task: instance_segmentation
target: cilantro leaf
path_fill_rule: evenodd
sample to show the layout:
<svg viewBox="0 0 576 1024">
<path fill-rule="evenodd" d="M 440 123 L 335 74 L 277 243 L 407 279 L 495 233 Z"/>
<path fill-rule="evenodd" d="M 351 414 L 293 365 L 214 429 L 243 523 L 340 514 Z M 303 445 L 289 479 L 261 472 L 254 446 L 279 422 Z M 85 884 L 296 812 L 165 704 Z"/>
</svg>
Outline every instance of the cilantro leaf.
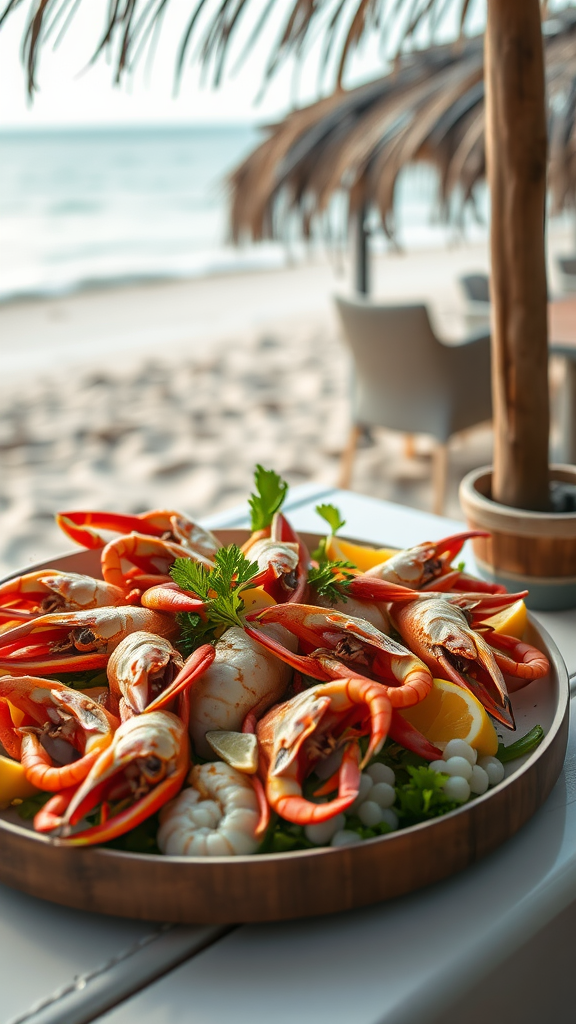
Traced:
<svg viewBox="0 0 576 1024">
<path fill-rule="evenodd" d="M 408 765 L 407 770 L 410 777 L 409 782 L 396 787 L 397 799 L 395 809 L 404 826 L 415 824 L 440 816 L 460 806 L 458 802 L 449 799 L 444 792 L 443 786 L 449 776 L 433 770 L 426 766 L 416 767 Z"/>
<path fill-rule="evenodd" d="M 204 600 L 208 599 L 210 573 L 204 564 L 192 560 L 188 558 L 177 558 L 170 569 L 170 574 L 175 582 L 184 590 L 191 591 L 200 598 Z"/>
<path fill-rule="evenodd" d="M 318 596 L 328 597 L 332 603 L 342 600 L 347 601 L 347 591 L 351 582 L 355 577 L 355 573 L 347 571 L 354 568 L 352 563 L 345 561 L 329 561 L 325 559 L 320 562 L 317 568 L 310 568 L 308 575 L 308 583 L 314 587 Z"/>
<path fill-rule="evenodd" d="M 267 470 L 257 463 L 254 476 L 256 494 L 252 494 L 249 499 L 249 504 L 251 512 L 251 527 L 253 531 L 263 529 L 270 525 L 274 515 L 282 507 L 289 485 L 273 470 Z"/>
<path fill-rule="evenodd" d="M 333 504 L 320 504 L 315 507 L 315 511 L 327 522 L 330 527 L 331 534 L 333 535 L 341 528 L 345 525 L 346 521 L 342 519 L 340 511 Z"/>
<path fill-rule="evenodd" d="M 176 559 L 170 571 L 173 579 L 182 589 L 191 591 L 204 601 L 202 613 L 181 613 L 176 617 L 181 629 L 180 645 L 187 654 L 203 643 L 215 641 L 230 626 L 243 625 L 239 615 L 244 607 L 241 595 L 259 571 L 257 562 L 249 562 L 237 546 L 233 544 L 218 550 L 215 556 L 215 565 L 210 571 L 203 565 L 186 558 Z"/>
</svg>

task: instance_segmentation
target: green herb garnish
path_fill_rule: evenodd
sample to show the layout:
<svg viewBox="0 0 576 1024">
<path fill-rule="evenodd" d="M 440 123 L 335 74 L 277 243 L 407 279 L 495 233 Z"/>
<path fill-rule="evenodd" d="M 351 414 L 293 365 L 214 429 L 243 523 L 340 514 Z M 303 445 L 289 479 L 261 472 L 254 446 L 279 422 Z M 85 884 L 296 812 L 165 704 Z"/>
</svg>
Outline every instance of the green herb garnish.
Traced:
<svg viewBox="0 0 576 1024">
<path fill-rule="evenodd" d="M 275 513 L 279 511 L 285 499 L 289 485 L 273 470 L 267 470 L 258 464 L 255 470 L 254 478 L 256 493 L 251 495 L 249 499 L 249 504 L 251 512 L 251 527 L 253 531 L 264 529 L 271 525 Z"/>
<path fill-rule="evenodd" d="M 325 596 L 333 603 L 339 600 L 347 601 L 347 594 L 351 581 L 355 578 L 355 574 L 347 571 L 354 568 L 352 563 L 345 561 L 334 561 L 324 560 L 315 568 L 311 568 L 308 573 L 308 581 L 315 589 L 318 596 Z"/>
<path fill-rule="evenodd" d="M 206 603 L 201 614 L 182 612 L 176 617 L 181 629 L 181 644 L 185 652 L 189 653 L 202 643 L 215 641 L 229 626 L 243 625 L 239 615 L 244 607 L 241 594 L 260 571 L 257 562 L 249 562 L 235 544 L 218 550 L 215 556 L 215 567 L 209 570 L 202 564 L 186 558 L 177 558 L 170 571 L 172 578 L 184 590 L 191 591 Z"/>
<path fill-rule="evenodd" d="M 257 853 L 279 853 L 305 849 L 312 849 L 317 846 L 306 838 L 303 826 L 293 824 L 274 816 Z"/>
<path fill-rule="evenodd" d="M 20 818 L 24 820 L 32 820 L 38 812 L 44 805 L 54 794 L 47 792 L 40 792 L 24 799 L 16 806 L 16 810 Z"/>
<path fill-rule="evenodd" d="M 345 520 L 343 520 L 339 511 L 336 507 L 330 504 L 320 504 L 315 507 L 315 511 L 327 522 L 330 527 L 330 532 L 326 537 L 322 538 L 317 549 L 312 554 L 312 558 L 321 565 L 329 561 L 326 551 L 329 540 L 341 527 L 345 525 Z"/>
<path fill-rule="evenodd" d="M 337 508 L 331 504 L 320 504 L 315 507 L 315 511 L 327 522 L 330 527 L 331 535 L 335 535 L 339 529 L 345 525 L 346 521 L 342 519 L 341 514 Z"/>
<path fill-rule="evenodd" d="M 499 743 L 496 757 L 503 763 L 505 763 L 527 754 L 537 748 L 542 741 L 545 734 L 542 725 L 535 725 L 525 736 L 520 738 L 507 747 Z"/>
<path fill-rule="evenodd" d="M 84 690 L 96 687 L 108 687 L 108 682 L 106 670 L 97 669 L 80 672 L 76 671 L 72 673 L 58 673 L 58 679 L 70 687 L 77 690 Z"/>
<path fill-rule="evenodd" d="M 394 808 L 404 827 L 431 819 L 442 815 L 460 806 L 458 802 L 451 800 L 445 795 L 443 787 L 449 776 L 426 767 L 415 767 L 408 765 L 407 770 L 410 777 L 409 782 L 396 787 L 397 800 Z"/>
</svg>

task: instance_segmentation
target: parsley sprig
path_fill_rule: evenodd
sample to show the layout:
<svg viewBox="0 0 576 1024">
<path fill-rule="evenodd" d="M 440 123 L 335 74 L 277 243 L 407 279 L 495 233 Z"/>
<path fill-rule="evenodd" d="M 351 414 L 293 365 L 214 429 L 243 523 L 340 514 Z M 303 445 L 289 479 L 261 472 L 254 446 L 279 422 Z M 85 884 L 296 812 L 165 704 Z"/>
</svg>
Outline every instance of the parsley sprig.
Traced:
<svg viewBox="0 0 576 1024">
<path fill-rule="evenodd" d="M 308 581 L 315 589 L 318 596 L 325 596 L 333 603 L 339 600 L 347 600 L 346 592 L 355 574 L 348 572 L 356 567 L 351 562 L 340 560 L 330 560 L 327 555 L 327 547 L 331 537 L 346 524 L 339 511 L 333 504 L 318 504 L 314 510 L 328 523 L 331 532 L 320 541 L 318 548 L 314 551 L 312 557 L 319 565 L 310 569 L 308 575 Z"/>
<path fill-rule="evenodd" d="M 339 529 L 345 525 L 346 521 L 342 519 L 340 511 L 333 504 L 320 504 L 315 507 L 315 511 L 327 522 L 330 527 L 331 534 L 335 535 Z"/>
<path fill-rule="evenodd" d="M 249 504 L 251 512 L 251 527 L 253 531 L 259 530 L 270 526 L 275 513 L 279 511 L 285 499 L 289 485 L 273 470 L 267 470 L 257 463 L 254 475 L 256 493 L 251 495 L 249 499 Z"/>
<path fill-rule="evenodd" d="M 204 565 L 185 558 L 176 559 L 170 571 L 173 579 L 183 589 L 194 593 L 206 603 L 202 615 L 194 613 L 180 613 L 177 617 L 181 630 L 181 646 L 187 654 L 202 643 L 215 641 L 228 627 L 243 624 L 240 616 L 244 603 L 241 595 L 260 570 L 256 562 L 249 562 L 236 545 L 232 544 L 217 551 L 214 568 L 208 570 Z"/>
<path fill-rule="evenodd" d="M 326 596 L 333 604 L 339 600 L 347 601 L 347 591 L 351 582 L 355 577 L 355 573 L 348 571 L 355 568 L 352 563 L 345 561 L 332 561 L 325 559 L 319 563 L 317 568 L 311 568 L 308 573 L 308 582 L 315 589 L 318 596 Z"/>
<path fill-rule="evenodd" d="M 449 775 L 432 770 L 426 766 L 415 767 L 408 764 L 407 771 L 410 777 L 409 781 L 396 787 L 397 803 L 395 807 L 403 827 L 425 821 L 442 815 L 460 806 L 460 804 L 448 798 L 444 792 L 443 787 Z"/>
<path fill-rule="evenodd" d="M 328 524 L 330 528 L 329 534 L 321 540 L 317 549 L 313 552 L 312 557 L 320 564 L 329 562 L 326 552 L 327 546 L 330 540 L 340 528 L 344 526 L 346 521 L 342 519 L 341 514 L 337 508 L 331 504 L 320 504 L 315 507 L 316 513 L 322 517 Z"/>
</svg>

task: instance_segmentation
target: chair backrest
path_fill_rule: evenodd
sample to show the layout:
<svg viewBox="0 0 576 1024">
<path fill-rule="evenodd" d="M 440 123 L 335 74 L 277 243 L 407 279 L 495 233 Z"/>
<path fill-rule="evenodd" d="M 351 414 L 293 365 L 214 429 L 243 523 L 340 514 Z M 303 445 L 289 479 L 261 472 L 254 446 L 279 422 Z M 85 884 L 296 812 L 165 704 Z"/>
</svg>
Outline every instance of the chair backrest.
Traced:
<svg viewBox="0 0 576 1024">
<path fill-rule="evenodd" d="M 481 273 L 460 276 L 459 281 L 466 297 L 469 301 L 486 303 L 490 303 L 490 296 L 489 279 L 488 275 Z"/>
<path fill-rule="evenodd" d="M 345 339 L 352 353 L 354 362 L 353 401 L 353 417 L 356 423 L 381 426 L 406 432 L 428 433 L 445 442 L 453 431 L 484 419 L 484 408 L 489 409 L 489 338 L 484 338 L 481 345 L 449 346 L 443 344 L 435 337 L 425 305 L 378 305 L 369 301 L 337 297 L 336 302 L 343 326 Z M 478 389 L 488 397 L 479 407 L 472 394 Z"/>
</svg>

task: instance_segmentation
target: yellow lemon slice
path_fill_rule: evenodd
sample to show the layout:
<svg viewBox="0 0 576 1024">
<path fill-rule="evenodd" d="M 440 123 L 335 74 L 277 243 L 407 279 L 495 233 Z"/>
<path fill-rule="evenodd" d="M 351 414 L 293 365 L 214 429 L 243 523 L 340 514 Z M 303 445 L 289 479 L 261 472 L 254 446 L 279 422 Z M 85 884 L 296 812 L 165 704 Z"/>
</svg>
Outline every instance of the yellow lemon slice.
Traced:
<svg viewBox="0 0 576 1024">
<path fill-rule="evenodd" d="M 249 588 L 242 592 L 241 596 L 244 603 L 244 611 L 245 613 L 258 611 L 278 603 L 266 591 L 261 588 Z"/>
<path fill-rule="evenodd" d="M 0 809 L 6 809 L 14 799 L 24 799 L 36 793 L 38 789 L 30 784 L 25 777 L 24 770 L 20 763 L 0 754 Z"/>
<path fill-rule="evenodd" d="M 258 767 L 258 745 L 256 736 L 252 734 L 221 730 L 223 731 L 211 731 L 206 733 L 206 739 L 217 755 L 228 764 L 239 771 L 249 774 L 254 774 Z"/>
<path fill-rule="evenodd" d="M 480 703 L 472 694 L 450 681 L 434 678 L 432 689 L 427 697 L 417 705 L 401 712 L 402 716 L 418 729 L 430 742 L 442 748 L 452 739 L 456 738 L 464 740 L 477 750 L 479 756 L 495 755 L 498 747 L 498 738 L 494 727 L 486 711 Z"/>
<path fill-rule="evenodd" d="M 520 640 L 523 638 L 527 623 L 527 611 L 526 606 L 523 600 L 519 600 L 507 608 L 484 620 L 486 624 L 492 627 L 496 632 L 514 637 Z"/>
<path fill-rule="evenodd" d="M 361 571 L 365 572 L 387 560 L 399 550 L 395 548 L 378 548 L 356 544 L 331 535 L 328 541 L 326 549 L 326 554 L 330 560 L 340 560 L 349 561 Z"/>
</svg>

